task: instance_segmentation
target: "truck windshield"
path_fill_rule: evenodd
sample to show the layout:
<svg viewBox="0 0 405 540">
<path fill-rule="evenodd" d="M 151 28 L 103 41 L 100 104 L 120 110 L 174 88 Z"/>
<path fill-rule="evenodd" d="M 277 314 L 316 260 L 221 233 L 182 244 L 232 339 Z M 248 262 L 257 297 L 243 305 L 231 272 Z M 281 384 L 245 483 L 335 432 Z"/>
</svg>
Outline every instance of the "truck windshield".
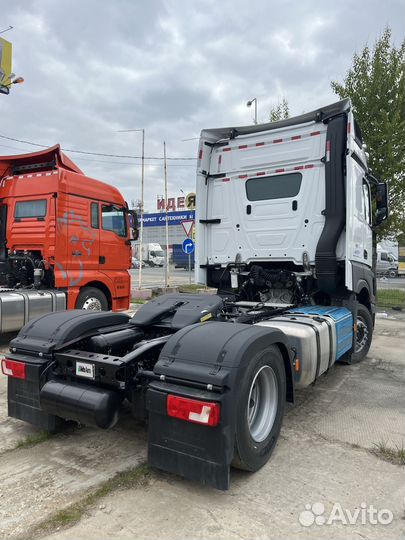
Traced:
<svg viewBox="0 0 405 540">
<path fill-rule="evenodd" d="M 16 203 L 15 208 L 15 218 L 31 218 L 44 217 L 46 214 L 46 200 L 32 200 L 30 201 L 21 201 Z"/>
<path fill-rule="evenodd" d="M 102 205 L 102 227 L 104 230 L 111 231 L 118 235 L 118 236 L 125 237 L 127 236 L 127 231 L 125 215 L 124 209 L 113 205 Z"/>
</svg>

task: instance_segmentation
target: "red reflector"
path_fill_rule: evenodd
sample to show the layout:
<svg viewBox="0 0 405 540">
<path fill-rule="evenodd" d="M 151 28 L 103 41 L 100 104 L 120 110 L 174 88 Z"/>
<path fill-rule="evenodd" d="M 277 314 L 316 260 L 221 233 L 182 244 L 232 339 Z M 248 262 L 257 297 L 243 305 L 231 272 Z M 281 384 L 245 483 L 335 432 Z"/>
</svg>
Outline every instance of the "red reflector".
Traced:
<svg viewBox="0 0 405 540">
<path fill-rule="evenodd" d="M 296 166 L 295 165 L 294 170 L 300 170 L 304 169 L 304 166 L 302 165 L 298 166 Z"/>
<path fill-rule="evenodd" d="M 241 149 L 246 149 L 247 147 L 247 145 L 239 145 L 238 148 Z"/>
<path fill-rule="evenodd" d="M 255 174 L 258 176 L 264 175 L 267 173 L 263 172 L 259 172 Z"/>
<path fill-rule="evenodd" d="M 230 180 L 230 178 L 224 178 L 223 177 L 222 182 L 229 182 Z"/>
<path fill-rule="evenodd" d="M 257 141 L 256 146 L 262 146 L 266 143 L 262 142 L 258 142 Z"/>
<path fill-rule="evenodd" d="M 282 139 L 277 139 L 273 140 L 273 143 L 280 143 L 284 140 Z"/>
<path fill-rule="evenodd" d="M 224 147 L 223 152 L 230 151 L 231 151 L 231 148 L 229 147 L 226 148 L 225 149 Z"/>
<path fill-rule="evenodd" d="M 350 134 L 351 132 L 351 124 L 352 123 L 348 122 L 347 127 L 347 133 Z"/>
<path fill-rule="evenodd" d="M 25 367 L 26 367 L 25 363 L 15 361 L 5 358 L 1 359 L 1 365 L 2 373 L 5 375 L 20 379 L 25 379 L 26 376 L 25 371 Z"/>
<path fill-rule="evenodd" d="M 283 168 L 279 169 L 277 169 L 276 168 L 275 173 L 280 173 L 285 171 L 285 169 Z"/>
<path fill-rule="evenodd" d="M 316 132 L 311 132 L 310 134 L 311 136 L 315 136 L 320 135 L 320 131 L 314 131 Z"/>
<path fill-rule="evenodd" d="M 203 155 L 203 152 L 202 147 L 199 151 L 198 159 L 201 160 Z"/>
<path fill-rule="evenodd" d="M 312 164 L 307 164 L 306 166 L 305 164 L 305 169 L 309 169 L 314 167 L 314 165 Z"/>
<path fill-rule="evenodd" d="M 244 179 L 248 177 L 247 173 L 246 175 L 239 175 L 239 179 Z"/>
<path fill-rule="evenodd" d="M 297 140 L 301 139 L 301 136 L 299 135 L 295 135 L 297 136 L 293 136 L 292 135 L 291 140 Z"/>
<path fill-rule="evenodd" d="M 220 407 L 219 403 L 199 401 L 172 395 L 168 395 L 167 400 L 167 412 L 168 416 L 195 423 L 211 426 L 213 427 L 218 425 L 220 417 Z"/>
</svg>

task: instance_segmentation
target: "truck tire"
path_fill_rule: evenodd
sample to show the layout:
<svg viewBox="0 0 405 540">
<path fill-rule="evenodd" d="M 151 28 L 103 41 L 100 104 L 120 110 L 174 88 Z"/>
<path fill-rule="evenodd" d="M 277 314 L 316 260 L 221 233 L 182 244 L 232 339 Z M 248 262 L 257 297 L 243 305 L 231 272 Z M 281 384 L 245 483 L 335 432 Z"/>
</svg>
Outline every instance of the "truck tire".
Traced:
<svg viewBox="0 0 405 540">
<path fill-rule="evenodd" d="M 373 330 L 373 321 L 370 312 L 365 305 L 359 304 L 357 311 L 357 323 L 356 346 L 355 351 L 351 358 L 351 363 L 357 363 L 363 360 L 367 355 L 371 345 Z"/>
<path fill-rule="evenodd" d="M 76 304 L 76 309 L 81 309 L 99 311 L 108 311 L 109 309 L 108 303 L 107 299 L 105 295 L 100 289 L 93 287 L 84 287 L 80 292 Z"/>
<path fill-rule="evenodd" d="M 394 269 L 390 269 L 388 272 L 388 277 L 392 278 L 396 278 L 397 276 L 397 271 Z"/>
<path fill-rule="evenodd" d="M 235 445 L 234 457 L 232 463 L 233 467 L 253 472 L 258 470 L 268 461 L 278 439 L 282 423 L 286 398 L 286 374 L 283 359 L 279 348 L 272 344 L 253 358 L 243 379 L 237 405 Z"/>
</svg>

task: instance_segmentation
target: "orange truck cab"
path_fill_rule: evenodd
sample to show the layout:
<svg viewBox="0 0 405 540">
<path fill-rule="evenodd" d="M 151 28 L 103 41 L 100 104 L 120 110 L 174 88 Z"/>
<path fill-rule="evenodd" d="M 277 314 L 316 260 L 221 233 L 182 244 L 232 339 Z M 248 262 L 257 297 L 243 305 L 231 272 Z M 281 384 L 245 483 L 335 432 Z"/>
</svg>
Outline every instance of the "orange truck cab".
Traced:
<svg viewBox="0 0 405 540">
<path fill-rule="evenodd" d="M 64 294 L 66 309 L 77 308 L 120 311 L 129 308 L 130 286 L 131 240 L 136 239 L 137 222 L 135 213 L 129 209 L 120 192 L 115 187 L 87 177 L 57 146 L 31 154 L 0 157 L 0 288 L 0 305 L 3 319 L 11 293 L 24 296 L 24 309 L 27 310 L 27 297 L 34 296 L 37 300 L 47 292 L 56 291 Z M 58 295 L 58 306 L 62 297 Z"/>
</svg>

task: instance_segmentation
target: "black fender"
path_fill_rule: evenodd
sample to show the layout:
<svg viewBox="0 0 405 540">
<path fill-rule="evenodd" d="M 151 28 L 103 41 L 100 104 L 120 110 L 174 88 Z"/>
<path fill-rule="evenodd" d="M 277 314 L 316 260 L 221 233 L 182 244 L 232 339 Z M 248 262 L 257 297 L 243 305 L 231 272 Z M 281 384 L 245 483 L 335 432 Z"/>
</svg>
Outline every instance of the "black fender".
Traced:
<svg viewBox="0 0 405 540">
<path fill-rule="evenodd" d="M 124 313 L 100 312 L 81 310 L 70 310 L 46 314 L 30 321 L 21 329 L 17 336 L 10 343 L 10 347 L 13 352 L 19 351 L 31 353 L 35 355 L 48 355 L 63 346 L 80 338 L 81 336 L 88 335 L 100 328 L 128 323 L 130 317 Z"/>
<path fill-rule="evenodd" d="M 191 325 L 181 330 L 172 336 L 165 345 L 154 368 L 154 372 L 160 380 L 150 383 L 147 393 L 147 406 L 149 413 L 149 429 L 148 458 L 150 465 L 169 472 L 213 486 L 219 489 L 229 489 L 230 466 L 234 453 L 236 418 L 236 405 L 239 395 L 241 381 L 251 360 L 256 354 L 270 345 L 278 344 L 284 352 L 289 350 L 287 337 L 278 329 L 224 322 L 210 322 Z M 166 403 L 168 394 L 173 394 L 201 400 L 218 402 L 220 406 L 220 421 L 217 426 L 211 427 L 184 421 L 168 416 Z M 290 356 L 287 352 L 289 367 L 292 371 Z"/>
<path fill-rule="evenodd" d="M 26 376 L 24 380 L 8 376 L 8 415 L 50 431 L 58 430 L 64 421 L 60 418 L 63 412 L 59 398 L 59 405 L 52 409 L 44 410 L 41 404 L 41 388 L 46 379 L 45 375 L 53 358 L 53 353 L 59 349 L 79 339 L 83 336 L 96 334 L 99 328 L 128 324 L 129 316 L 122 313 L 102 312 L 94 312 L 82 310 L 71 310 L 47 314 L 34 319 L 25 325 L 11 342 L 10 347 L 12 354 L 7 354 L 8 358 L 24 363 Z M 104 427 L 110 423 L 110 417 L 101 419 L 105 402 L 112 403 L 112 398 L 106 390 L 102 396 L 97 389 L 88 389 L 86 396 L 88 400 L 87 408 L 95 411 L 96 424 Z M 74 391 L 65 387 L 63 395 L 70 399 L 68 390 Z M 65 417 L 76 418 L 69 413 Z M 54 385 L 48 388 L 56 389 L 58 385 Z"/>
</svg>

